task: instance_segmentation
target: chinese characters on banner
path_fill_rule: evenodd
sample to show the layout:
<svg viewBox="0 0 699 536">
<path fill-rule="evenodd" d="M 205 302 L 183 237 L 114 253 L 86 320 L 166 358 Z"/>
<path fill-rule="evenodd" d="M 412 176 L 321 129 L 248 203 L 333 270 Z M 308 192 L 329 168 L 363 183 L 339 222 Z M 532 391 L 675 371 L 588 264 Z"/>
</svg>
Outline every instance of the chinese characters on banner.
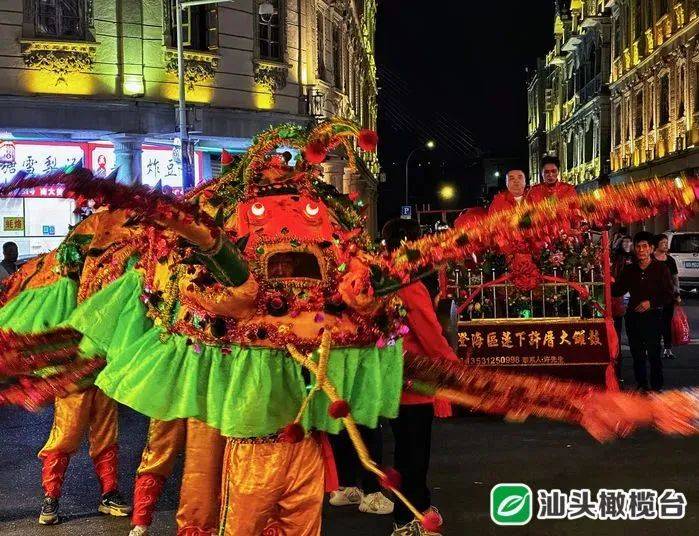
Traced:
<svg viewBox="0 0 699 536">
<path fill-rule="evenodd" d="M 4 150 L 6 158 L 0 159 L 0 183 L 8 182 L 14 177 L 16 173 L 23 170 L 30 174 L 46 174 L 78 163 L 84 159 L 83 149 L 78 145 L 57 145 L 13 143 L 13 151 Z"/>
<path fill-rule="evenodd" d="M 517 366 L 608 365 L 610 360 L 605 321 L 601 320 L 571 320 L 563 322 L 539 321 L 519 321 L 506 323 L 496 322 L 464 322 L 459 324 L 459 353 L 467 364 L 485 366 Z"/>
<path fill-rule="evenodd" d="M 163 188 L 168 187 L 174 195 L 182 192 L 182 182 L 181 161 L 178 147 L 158 147 L 144 146 L 142 150 L 141 162 L 142 184 L 155 187 L 159 182 Z M 106 177 L 114 170 L 116 163 L 114 149 L 109 146 L 97 146 L 92 149 L 92 170 L 96 177 Z M 200 153 L 195 153 L 195 180 L 198 184 L 200 179 L 199 172 L 199 161 L 201 157 Z"/>
</svg>

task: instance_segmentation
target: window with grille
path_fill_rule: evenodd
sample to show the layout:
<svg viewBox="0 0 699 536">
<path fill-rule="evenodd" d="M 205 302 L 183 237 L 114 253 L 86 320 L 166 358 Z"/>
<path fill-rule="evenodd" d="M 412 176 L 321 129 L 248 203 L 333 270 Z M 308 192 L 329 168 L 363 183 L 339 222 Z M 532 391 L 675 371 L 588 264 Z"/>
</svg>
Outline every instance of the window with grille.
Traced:
<svg viewBox="0 0 699 536">
<path fill-rule="evenodd" d="M 670 76 L 666 75 L 660 78 L 660 116 L 659 114 L 660 125 L 664 125 L 668 123 L 670 119 L 669 106 L 669 77 Z"/>
<path fill-rule="evenodd" d="M 69 39 L 85 39 L 87 22 L 86 13 L 86 0 L 35 0 L 35 27 L 37 35 L 42 36 Z"/>
<path fill-rule="evenodd" d="M 339 89 L 342 89 L 343 85 L 342 66 L 342 43 L 340 27 L 337 23 L 334 23 L 332 29 L 332 46 L 333 60 L 334 82 L 334 86 Z"/>
<path fill-rule="evenodd" d="M 614 111 L 614 141 L 616 145 L 620 145 L 622 141 L 622 132 L 621 109 L 621 104 L 616 104 Z"/>
<path fill-rule="evenodd" d="M 593 122 L 590 122 L 586 131 L 585 134 L 584 156 L 585 162 L 592 162 L 594 155 L 594 126 Z"/>
<path fill-rule="evenodd" d="M 319 10 L 316 14 L 316 26 L 317 48 L 317 74 L 320 79 L 325 79 L 325 45 L 324 22 L 324 18 L 322 13 Z"/>
<path fill-rule="evenodd" d="M 635 107 L 634 130 L 634 136 L 637 138 L 643 135 L 643 92 L 638 92 L 635 96 Z"/>
<path fill-rule="evenodd" d="M 642 7 L 642 0 L 636 0 L 634 4 L 634 27 L 635 39 L 640 39 L 644 32 L 643 16 Z"/>
<path fill-rule="evenodd" d="M 258 17 L 258 41 L 260 58 L 271 60 L 282 61 L 281 34 L 280 4 L 279 0 L 271 0 L 274 9 L 274 13 L 270 18 Z"/>
<path fill-rule="evenodd" d="M 182 42 L 184 47 L 192 50 L 205 51 L 218 50 L 218 8 L 214 5 L 199 5 L 188 7 L 182 11 Z M 167 13 L 164 19 L 168 24 L 166 31 L 166 45 L 173 48 L 177 47 L 176 0 L 166 0 L 165 7 Z"/>
<path fill-rule="evenodd" d="M 678 86 L 677 90 L 678 94 L 678 106 L 677 117 L 682 119 L 685 115 L 685 69 L 683 66 L 680 70 L 679 75 Z"/>
</svg>

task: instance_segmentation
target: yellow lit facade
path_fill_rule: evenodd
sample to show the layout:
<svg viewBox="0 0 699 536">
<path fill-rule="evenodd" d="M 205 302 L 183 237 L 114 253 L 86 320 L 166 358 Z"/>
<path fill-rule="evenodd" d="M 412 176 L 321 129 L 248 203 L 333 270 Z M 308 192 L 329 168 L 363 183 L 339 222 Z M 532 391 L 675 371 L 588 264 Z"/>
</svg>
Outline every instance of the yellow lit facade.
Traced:
<svg viewBox="0 0 699 536">
<path fill-rule="evenodd" d="M 174 144 L 179 132 L 175 112 L 179 93 L 177 66 L 174 0 L 57 0 L 54 13 L 42 20 L 39 0 L 3 0 L 0 21 L 0 53 L 4 59 L 0 68 L 0 130 L 11 133 L 16 139 L 111 143 L 121 159 L 134 149 L 133 161 L 145 145 Z M 205 175 L 216 174 L 217 149 L 242 150 L 256 133 L 277 122 L 307 123 L 319 118 L 340 115 L 356 120 L 367 128 L 376 128 L 376 69 L 374 59 L 376 0 L 270 0 L 276 11 L 270 19 L 258 15 L 263 0 L 236 0 L 230 3 L 194 6 L 184 12 L 185 82 L 190 137 L 210 152 L 203 152 Z M 367 154 L 359 176 L 344 178 L 345 162 L 339 153 L 332 161 L 333 180 L 339 188 L 358 188 L 374 211 L 379 160 Z M 129 180 L 138 180 L 139 166 L 135 167 Z M 80 13 L 80 20 L 75 24 L 74 13 Z"/>
<path fill-rule="evenodd" d="M 581 185 L 595 181 L 608 171 L 609 147 L 609 98 L 608 87 L 610 64 L 609 60 L 610 12 L 604 0 L 574 0 L 568 3 L 560 2 L 554 21 L 554 47 L 532 72 L 528 84 L 529 123 L 528 127 L 530 174 L 532 182 L 539 182 L 539 160 L 545 154 L 555 154 L 561 159 L 563 179 L 573 184 Z"/>
<path fill-rule="evenodd" d="M 630 0 L 617 0 L 609 3 L 612 13 L 612 68 L 610 82 L 612 104 L 611 113 L 611 181 L 617 183 L 654 177 L 672 177 L 684 174 L 694 174 L 699 168 L 699 82 L 699 20 L 697 3 L 690 0 L 638 2 Z M 643 227 L 654 232 L 663 232 L 671 227 L 666 215 L 645 223 Z"/>
</svg>

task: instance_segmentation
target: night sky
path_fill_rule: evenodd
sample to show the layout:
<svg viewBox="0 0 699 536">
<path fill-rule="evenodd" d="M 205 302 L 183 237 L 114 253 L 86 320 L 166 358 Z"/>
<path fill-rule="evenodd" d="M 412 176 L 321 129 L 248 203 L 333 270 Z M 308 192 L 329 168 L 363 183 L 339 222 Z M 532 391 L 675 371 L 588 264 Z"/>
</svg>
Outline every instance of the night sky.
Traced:
<svg viewBox="0 0 699 536">
<path fill-rule="evenodd" d="M 418 152 L 411 160 L 410 182 L 411 202 L 439 204 L 434 191 L 444 182 L 455 184 L 460 197 L 446 206 L 456 208 L 474 204 L 480 195 L 482 176 L 479 157 L 515 157 L 520 159 L 522 168 L 527 169 L 527 146 L 526 69 L 551 48 L 553 39 L 553 0 L 495 0 L 485 1 L 443 0 L 439 3 L 410 0 L 379 0 L 376 51 L 379 80 L 379 111 L 380 159 L 388 181 L 380 187 L 379 217 L 381 221 L 398 215 L 404 194 L 404 163 L 409 152 L 430 138 L 436 139 L 439 149 L 433 152 Z"/>
</svg>

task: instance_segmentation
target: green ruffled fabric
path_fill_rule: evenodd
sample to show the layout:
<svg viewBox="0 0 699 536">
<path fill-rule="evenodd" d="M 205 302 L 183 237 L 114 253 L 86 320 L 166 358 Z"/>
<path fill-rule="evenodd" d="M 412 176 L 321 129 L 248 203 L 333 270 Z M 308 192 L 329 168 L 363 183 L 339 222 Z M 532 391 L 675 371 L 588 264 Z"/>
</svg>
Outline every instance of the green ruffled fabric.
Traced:
<svg viewBox="0 0 699 536">
<path fill-rule="evenodd" d="M 71 279 L 64 277 L 54 283 L 43 287 L 23 291 L 0 309 L 0 329 L 10 329 L 16 332 L 25 333 L 41 332 L 56 327 L 67 319 L 76 307 L 77 295 L 77 283 Z"/>
<path fill-rule="evenodd" d="M 224 353 L 220 347 L 194 344 L 187 337 L 167 334 L 160 327 L 153 327 L 140 300 L 141 278 L 137 272 L 131 271 L 81 304 L 67 323 L 80 331 L 107 357 L 108 364 L 96 379 L 96 385 L 110 397 L 150 417 L 165 420 L 194 417 L 220 430 L 223 435 L 235 437 L 257 437 L 275 433 L 294 419 L 307 391 L 301 368 L 284 350 L 234 346 Z M 361 424 L 375 428 L 379 417 L 393 417 L 397 415 L 402 385 L 402 347 L 400 343 L 386 348 L 336 348 L 331 351 L 328 372 L 341 397 L 349 402 L 355 419 Z M 317 393 L 302 420 L 305 428 L 338 433 L 343 424 L 327 415 L 329 401 L 324 393 Z"/>
<path fill-rule="evenodd" d="M 172 335 L 162 342 L 163 330 L 154 327 L 134 344 L 110 355 L 107 366 L 97 378 L 96 385 L 112 398 L 150 417 L 165 420 L 188 417 L 194 417 L 220 430 L 223 435 L 235 437 L 256 437 L 275 433 L 294 420 L 306 392 L 306 387 L 300 366 L 285 351 L 267 348 L 234 346 L 227 355 L 218 347 L 191 344 L 184 336 Z M 368 348 L 338 348 L 331 351 L 328 373 L 341 396 L 349 402 L 355 421 L 374 428 L 380 416 L 393 417 L 397 415 L 402 383 L 402 352 L 399 344 L 386 349 Z M 317 393 L 303 419 L 304 428 L 338 433 L 343 424 L 327 415 L 329 401 L 325 394 Z"/>
<path fill-rule="evenodd" d="M 153 323 L 146 315 L 146 308 L 140 298 L 142 291 L 142 275 L 137 271 L 131 268 L 126 273 L 106 287 L 93 295 L 78 306 L 65 323 L 85 335 L 91 346 L 90 353 L 99 353 L 109 360 L 113 354 L 117 354 L 137 340 L 152 327 Z"/>
</svg>

